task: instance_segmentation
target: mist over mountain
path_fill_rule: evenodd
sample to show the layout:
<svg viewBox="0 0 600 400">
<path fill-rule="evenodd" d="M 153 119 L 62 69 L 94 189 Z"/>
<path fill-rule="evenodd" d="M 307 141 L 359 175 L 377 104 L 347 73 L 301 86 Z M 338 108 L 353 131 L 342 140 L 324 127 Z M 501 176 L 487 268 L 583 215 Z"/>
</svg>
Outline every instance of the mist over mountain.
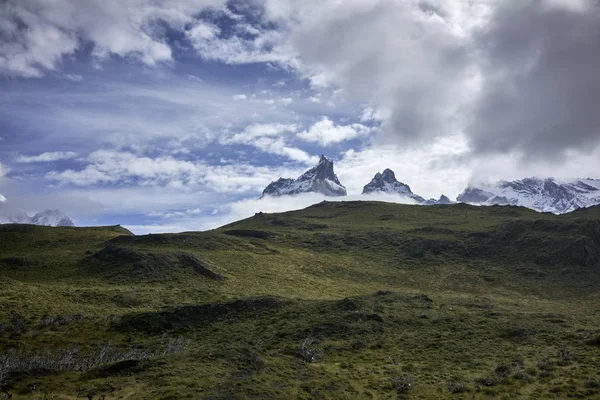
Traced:
<svg viewBox="0 0 600 400">
<path fill-rule="evenodd" d="M 6 197 L 2 196 L 4 200 L 0 202 L 0 224 L 8 224 L 12 223 L 21 224 L 29 224 L 45 226 L 51 226 L 55 227 L 60 226 L 75 226 L 73 220 L 67 215 L 61 211 L 56 209 L 49 209 L 38 212 L 31 216 L 24 211 L 12 205 L 10 201 Z"/>
</svg>

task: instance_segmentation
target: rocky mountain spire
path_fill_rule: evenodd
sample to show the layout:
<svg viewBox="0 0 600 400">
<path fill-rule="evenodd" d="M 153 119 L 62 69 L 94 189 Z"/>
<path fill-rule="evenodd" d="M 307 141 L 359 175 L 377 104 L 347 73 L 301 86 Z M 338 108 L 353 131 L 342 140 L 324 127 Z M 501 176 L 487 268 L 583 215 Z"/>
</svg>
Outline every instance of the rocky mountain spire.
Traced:
<svg viewBox="0 0 600 400">
<path fill-rule="evenodd" d="M 363 194 L 380 193 L 399 194 L 410 198 L 419 203 L 425 201 L 422 197 L 413 193 L 408 185 L 397 180 L 395 174 L 391 169 L 387 168 L 381 173 L 378 172 L 374 177 L 363 189 Z"/>
<path fill-rule="evenodd" d="M 346 188 L 342 185 L 334 171 L 334 164 L 332 160 L 328 158 L 323 154 L 320 159 L 318 165 L 307 171 L 297 179 L 285 178 L 280 178 L 276 181 L 271 183 L 265 188 L 261 197 L 268 196 L 273 196 L 292 195 L 311 192 L 320 193 L 329 196 L 345 196 L 347 193 Z"/>
</svg>

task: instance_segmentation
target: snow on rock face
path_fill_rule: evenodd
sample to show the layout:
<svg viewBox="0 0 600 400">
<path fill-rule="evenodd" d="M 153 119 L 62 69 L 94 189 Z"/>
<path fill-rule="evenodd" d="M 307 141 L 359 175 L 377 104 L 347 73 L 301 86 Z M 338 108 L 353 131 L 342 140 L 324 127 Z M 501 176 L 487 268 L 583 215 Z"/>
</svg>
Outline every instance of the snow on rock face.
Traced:
<svg viewBox="0 0 600 400">
<path fill-rule="evenodd" d="M 526 178 L 521 180 L 509 181 L 501 181 L 492 185 L 485 185 L 479 188 L 469 187 L 457 197 L 457 201 L 471 204 L 492 205 L 515 205 L 527 207 L 542 212 L 551 212 L 557 214 L 567 213 L 578 209 L 600 204 L 600 180 L 588 179 L 580 179 L 569 181 L 560 181 L 550 178 L 545 179 L 531 178 Z"/>
<path fill-rule="evenodd" d="M 34 215 L 31 219 L 31 223 L 36 225 L 51 226 L 74 226 L 73 221 L 65 214 L 58 210 L 45 210 Z"/>
<path fill-rule="evenodd" d="M 74 224 L 70 217 L 58 210 L 46 210 L 38 213 L 31 217 L 21 209 L 12 207 L 8 200 L 2 196 L 5 200 L 0 202 L 0 224 L 9 224 L 13 223 L 18 224 L 31 224 L 49 226 L 74 226 Z"/>
<path fill-rule="evenodd" d="M 313 192 L 321 193 L 327 196 L 345 196 L 347 193 L 346 188 L 342 185 L 334 172 L 333 165 L 333 161 L 324 155 L 322 155 L 318 165 L 307 171 L 297 179 L 285 178 L 280 178 L 266 187 L 263 192 L 261 198 L 265 196 L 274 196 L 293 195 L 302 193 Z"/>
<path fill-rule="evenodd" d="M 397 180 L 394 172 L 390 169 L 386 169 L 381 173 L 377 173 L 374 177 L 368 184 L 364 186 L 362 194 L 381 193 L 398 194 L 412 199 L 419 203 L 426 202 L 423 198 L 413 193 L 408 185 Z"/>
</svg>

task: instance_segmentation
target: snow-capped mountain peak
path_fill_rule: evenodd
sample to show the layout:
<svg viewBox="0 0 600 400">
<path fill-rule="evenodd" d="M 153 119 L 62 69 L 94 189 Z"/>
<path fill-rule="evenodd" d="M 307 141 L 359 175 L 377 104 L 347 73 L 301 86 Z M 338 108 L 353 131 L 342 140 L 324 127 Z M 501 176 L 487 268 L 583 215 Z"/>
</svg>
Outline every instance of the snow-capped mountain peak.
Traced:
<svg viewBox="0 0 600 400">
<path fill-rule="evenodd" d="M 71 218 L 59 210 L 47 210 L 36 213 L 32 218 L 24 211 L 18 208 L 15 208 L 4 196 L 0 196 L 5 199 L 0 202 L 0 224 L 8 224 L 12 223 L 19 224 L 31 224 L 49 226 L 75 226 Z"/>
<path fill-rule="evenodd" d="M 380 173 L 376 173 L 372 180 L 363 188 L 363 194 L 379 193 L 398 194 L 412 199 L 419 203 L 426 201 L 422 197 L 413 193 L 408 185 L 397 180 L 394 172 L 389 168 Z"/>
<path fill-rule="evenodd" d="M 268 196 L 272 196 L 293 195 L 303 193 L 312 192 L 321 193 L 327 196 L 344 196 L 347 194 L 346 189 L 341 183 L 334 171 L 333 161 L 324 155 L 322 155 L 317 166 L 313 167 L 296 179 L 286 178 L 280 178 L 276 181 L 270 183 L 264 190 L 261 197 Z"/>
<path fill-rule="evenodd" d="M 52 210 L 46 210 L 35 214 L 31 219 L 31 223 L 36 225 L 51 226 L 74 226 L 74 224 L 70 217 L 65 214 L 59 210 L 54 209 Z"/>
<path fill-rule="evenodd" d="M 578 179 L 567 181 L 560 181 L 553 178 L 543 179 L 532 177 L 520 180 L 510 181 L 501 181 L 495 184 L 481 185 L 477 187 L 470 186 L 457 197 L 457 201 L 466 203 L 488 205 L 517 205 L 527 207 L 542 212 L 551 212 L 557 214 L 567 213 L 576 209 L 588 207 L 593 205 L 600 204 L 600 180 L 588 179 Z"/>
</svg>

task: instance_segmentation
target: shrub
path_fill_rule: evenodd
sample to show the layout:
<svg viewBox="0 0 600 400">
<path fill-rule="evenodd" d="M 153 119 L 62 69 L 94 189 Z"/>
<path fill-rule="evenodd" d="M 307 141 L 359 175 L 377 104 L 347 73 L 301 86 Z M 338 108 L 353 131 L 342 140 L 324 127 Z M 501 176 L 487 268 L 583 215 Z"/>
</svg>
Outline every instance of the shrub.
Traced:
<svg viewBox="0 0 600 400">
<path fill-rule="evenodd" d="M 514 372 L 513 377 L 514 379 L 527 381 L 531 380 L 531 377 L 527 372 L 520 368 L 517 368 Z"/>
<path fill-rule="evenodd" d="M 9 321 L 4 323 L 0 323 L 0 333 L 6 332 L 10 333 L 23 334 L 26 329 L 26 321 L 20 314 L 12 312 L 11 316 Z"/>
<path fill-rule="evenodd" d="M 510 372 L 510 366 L 505 364 L 500 364 L 498 365 L 497 365 L 494 371 L 497 375 L 502 376 L 507 376 Z"/>
<path fill-rule="evenodd" d="M 408 373 L 404 373 L 402 374 L 396 374 L 392 377 L 391 382 L 394 389 L 399 393 L 404 393 L 411 389 L 414 382 L 413 376 Z"/>
<path fill-rule="evenodd" d="M 487 387 L 491 387 L 495 386 L 499 383 L 497 377 L 490 375 L 489 376 L 481 377 L 476 379 L 474 383 Z"/>
<path fill-rule="evenodd" d="M 453 380 L 448 380 L 446 383 L 447 388 L 450 393 L 454 394 L 463 393 L 465 390 L 465 385 L 464 383 Z"/>
<path fill-rule="evenodd" d="M 585 344 L 593 346 L 600 346 L 600 335 L 597 335 L 597 336 L 590 338 L 589 338 L 585 340 Z"/>
<path fill-rule="evenodd" d="M 9 357 L 8 357 L 4 354 L 0 354 L 0 392 L 4 390 L 6 386 L 10 371 L 11 367 L 11 361 Z"/>
<path fill-rule="evenodd" d="M 584 386 L 587 388 L 592 389 L 600 389 L 600 382 L 592 379 L 589 379 L 584 382 Z"/>
<path fill-rule="evenodd" d="M 547 359 L 538 360 L 536 364 L 537 368 L 542 371 L 551 371 L 555 369 L 555 363 L 552 359 L 546 358 Z"/>
<path fill-rule="evenodd" d="M 557 356 L 559 364 L 562 365 L 566 364 L 571 360 L 573 356 L 571 351 L 566 349 L 561 349 L 557 351 Z"/>
</svg>

